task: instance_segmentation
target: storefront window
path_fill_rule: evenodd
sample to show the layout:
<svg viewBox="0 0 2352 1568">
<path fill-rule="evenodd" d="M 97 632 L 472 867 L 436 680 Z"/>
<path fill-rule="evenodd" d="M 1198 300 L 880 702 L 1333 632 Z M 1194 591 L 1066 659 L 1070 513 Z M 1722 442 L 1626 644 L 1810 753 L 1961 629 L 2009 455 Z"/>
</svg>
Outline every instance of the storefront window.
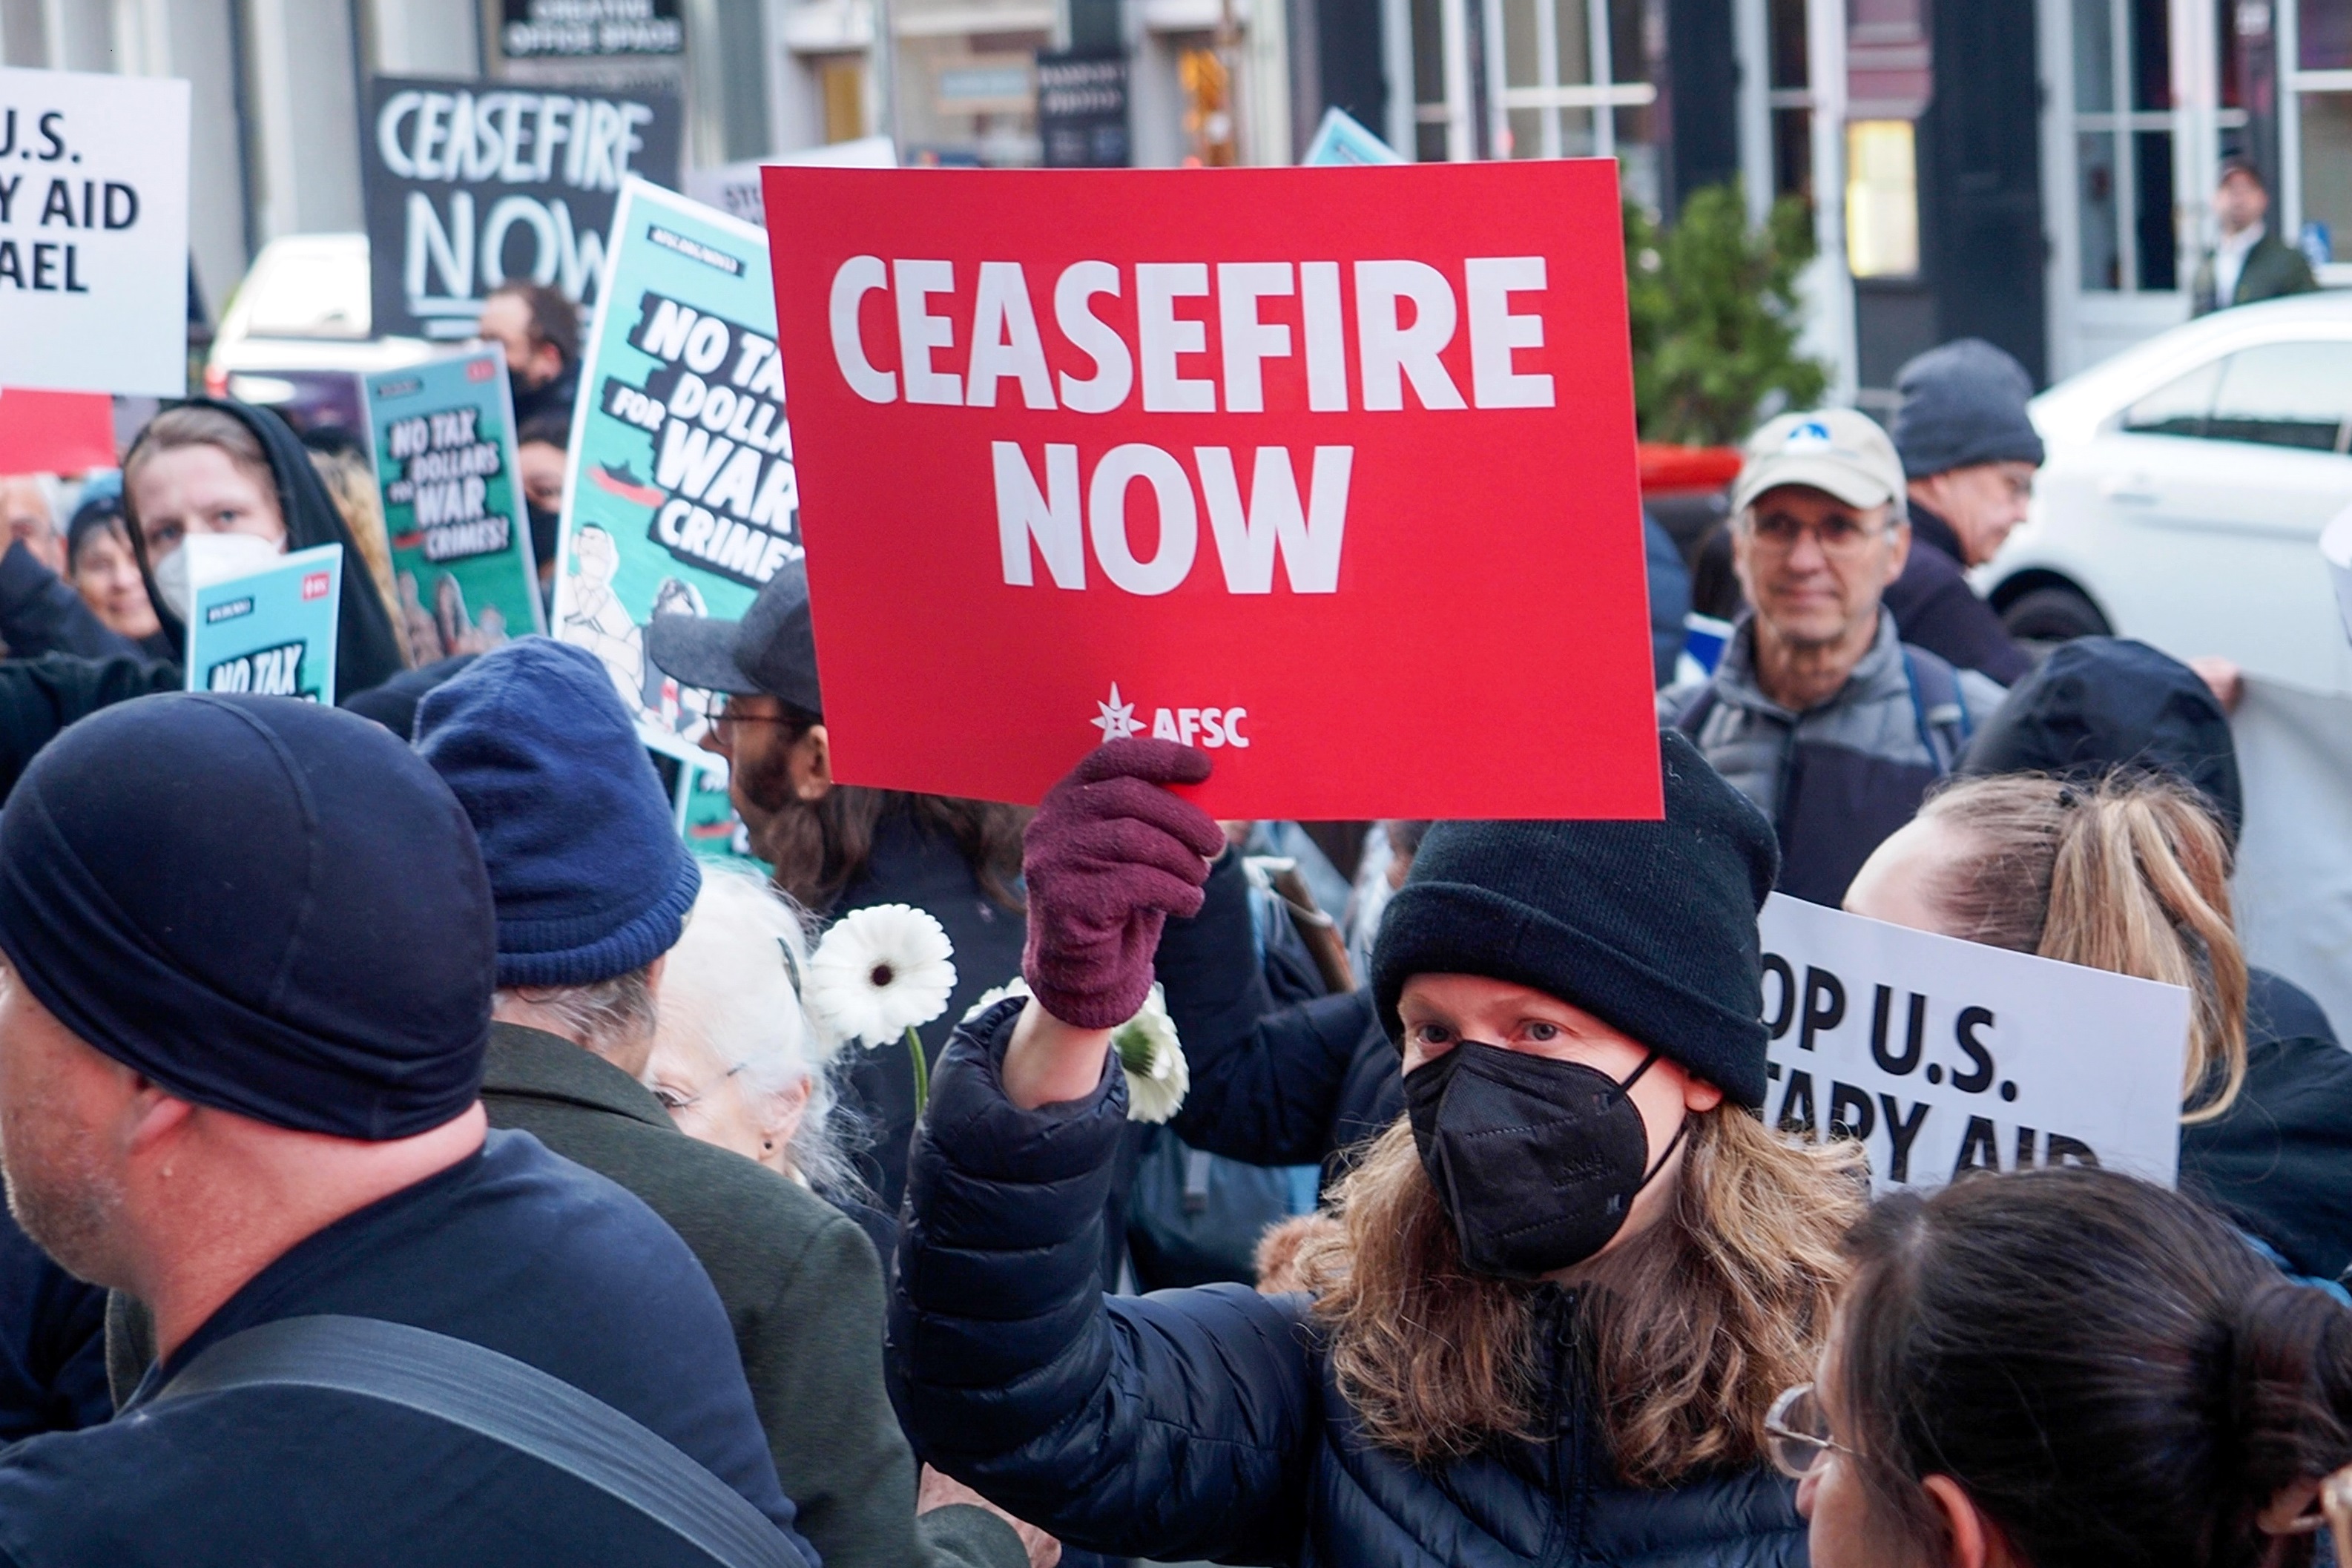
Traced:
<svg viewBox="0 0 2352 1568">
<path fill-rule="evenodd" d="M 1655 139 L 1648 109 L 1657 95 L 1651 76 L 1646 29 L 1652 0 L 1505 0 L 1502 47 L 1503 100 L 1511 157 L 1614 156 L 1627 197 L 1654 209 L 1660 195 Z"/>
<path fill-rule="evenodd" d="M 1914 122 L 1906 120 L 1854 121 L 1847 126 L 1847 182 L 1845 204 L 1849 268 L 1855 278 L 1912 277 L 1919 268 L 1916 143 Z"/>
<path fill-rule="evenodd" d="M 1811 115 L 1806 0 L 1770 0 L 1768 16 L 1769 67 L 1768 108 L 1770 118 L 1774 196 L 1795 195 L 1811 202 Z"/>
<path fill-rule="evenodd" d="M 2352 70 L 2352 5 L 2346 0 L 2299 0 L 2297 56 L 2302 70 Z"/>
<path fill-rule="evenodd" d="M 2169 21 L 2167 0 L 2073 0 L 2072 21 L 2074 111 L 2079 181 L 2080 284 L 2095 291 L 2168 291 L 2178 288 Z"/>
<path fill-rule="evenodd" d="M 995 166 L 1034 166 L 1042 161 L 1042 143 L 1037 128 L 1034 58 L 1049 46 L 1054 7 L 1044 0 L 995 0 L 976 5 L 966 0 L 899 0 L 887 8 L 896 37 L 894 119 L 903 157 L 909 163 Z"/>
<path fill-rule="evenodd" d="M 2297 118 L 2301 142 L 2301 214 L 2305 229 L 2322 262 L 2352 258 L 2352 90 L 2305 91 L 2299 95 Z"/>
<path fill-rule="evenodd" d="M 1449 115 L 1444 79 L 1444 16 L 1441 0 L 1410 0 L 1409 11 L 1412 45 L 1414 119 L 1412 157 L 1423 163 L 1446 160 Z"/>
<path fill-rule="evenodd" d="M 2115 155 L 2115 136 L 2110 131 L 2078 134 L 2081 287 L 2087 290 L 2116 290 L 2123 288 L 2123 239 L 2117 219 L 2118 178 Z"/>
</svg>

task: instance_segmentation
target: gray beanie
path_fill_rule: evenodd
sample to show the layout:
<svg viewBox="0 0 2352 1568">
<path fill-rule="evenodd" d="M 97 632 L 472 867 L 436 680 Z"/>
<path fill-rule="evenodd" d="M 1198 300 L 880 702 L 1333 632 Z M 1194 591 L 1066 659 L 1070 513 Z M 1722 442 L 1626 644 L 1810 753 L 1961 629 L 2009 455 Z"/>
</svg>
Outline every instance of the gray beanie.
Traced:
<svg viewBox="0 0 2352 1568">
<path fill-rule="evenodd" d="M 2031 377 L 2018 359 L 1979 338 L 1965 338 L 1947 343 L 1914 357 L 1899 370 L 1895 388 L 1902 400 L 1894 423 L 1893 437 L 1907 478 L 1917 479 L 1982 463 L 2021 460 L 2038 467 L 2044 459 L 2044 446 L 2027 415 L 2026 405 L 2034 394 Z"/>
</svg>

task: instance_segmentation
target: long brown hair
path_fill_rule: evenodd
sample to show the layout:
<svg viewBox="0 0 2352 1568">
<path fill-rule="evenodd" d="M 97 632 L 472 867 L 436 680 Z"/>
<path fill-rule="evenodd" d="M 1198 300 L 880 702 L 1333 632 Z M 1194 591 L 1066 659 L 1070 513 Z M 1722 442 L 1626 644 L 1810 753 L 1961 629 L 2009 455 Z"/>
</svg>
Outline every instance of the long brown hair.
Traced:
<svg viewBox="0 0 2352 1568">
<path fill-rule="evenodd" d="M 1693 1117 L 1672 1214 L 1596 1262 L 1585 1283 L 1601 1426 L 1618 1473 L 1634 1485 L 1668 1485 L 1700 1467 L 1751 1463 L 1760 1453 L 1763 1415 L 1782 1388 L 1809 1379 L 1845 1268 L 1839 1239 L 1862 1212 L 1867 1180 L 1853 1144 L 1801 1145 L 1768 1131 L 1753 1114 L 1727 1103 Z M 1532 1286 L 1477 1275 L 1465 1268 L 1450 1223 L 1420 1162 L 1409 1123 L 1402 1119 L 1380 1138 L 1337 1193 L 1341 1225 L 1304 1240 L 1296 1265 L 1329 1333 L 1337 1380 L 1373 1440 L 1425 1466 L 1458 1458 L 1501 1438 L 1534 1436 L 1540 1391 L 1529 1385 Z"/>
<path fill-rule="evenodd" d="M 775 868 L 776 884 L 807 908 L 823 910 L 866 868 L 877 828 L 886 818 L 898 812 L 909 816 L 919 829 L 949 838 L 971 868 L 984 895 L 1016 914 L 1024 907 L 1015 889 L 1021 869 L 1023 831 L 1032 813 L 1019 807 L 958 798 L 837 784 L 814 804 L 790 800 L 764 826 L 759 849 Z"/>
<path fill-rule="evenodd" d="M 2246 1070 L 2247 969 L 2232 921 L 2229 886 L 2231 850 L 2224 832 L 2197 794 L 2160 775 L 2137 772 L 2079 784 L 2032 773 L 1962 781 L 1931 798 L 1919 815 L 1953 829 L 1957 857 L 1920 890 L 1946 919 L 1950 932 L 1981 943 L 2187 987 L 2194 1001 L 2183 1093 L 2185 1122 L 2203 1121 L 2224 1114 L 2241 1091 Z"/>
</svg>

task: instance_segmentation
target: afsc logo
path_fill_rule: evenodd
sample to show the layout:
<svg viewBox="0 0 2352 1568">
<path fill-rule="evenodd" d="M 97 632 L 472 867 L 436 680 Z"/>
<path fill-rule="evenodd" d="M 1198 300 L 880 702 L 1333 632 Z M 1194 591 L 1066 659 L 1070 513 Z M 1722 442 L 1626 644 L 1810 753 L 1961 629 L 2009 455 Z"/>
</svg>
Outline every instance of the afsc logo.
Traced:
<svg viewBox="0 0 2352 1568">
<path fill-rule="evenodd" d="M 1153 737 L 1206 749 L 1247 749 L 1252 743 L 1242 727 L 1248 717 L 1245 707 L 1158 707 L 1148 731 Z M 1144 733 L 1147 728 L 1137 716 L 1137 703 L 1122 700 L 1118 686 L 1113 682 L 1108 701 L 1097 703 L 1098 716 L 1088 721 L 1101 731 L 1105 742 Z"/>
</svg>

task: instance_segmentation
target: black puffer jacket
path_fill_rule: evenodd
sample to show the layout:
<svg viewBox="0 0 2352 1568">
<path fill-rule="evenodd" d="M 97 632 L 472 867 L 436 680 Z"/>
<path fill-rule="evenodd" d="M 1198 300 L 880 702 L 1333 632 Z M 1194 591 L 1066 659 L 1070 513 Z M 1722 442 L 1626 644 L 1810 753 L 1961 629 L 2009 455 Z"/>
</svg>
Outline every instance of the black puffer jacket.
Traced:
<svg viewBox="0 0 2352 1568">
<path fill-rule="evenodd" d="M 1018 1009 L 1007 1003 L 961 1030 L 943 1059 L 914 1152 L 890 1325 L 890 1375 L 902 1419 L 928 1460 L 1072 1544 L 1113 1554 L 1356 1568 L 1591 1563 L 1721 1568 L 1805 1563 L 1804 1540 L 1789 1483 L 1757 1469 L 1719 1475 L 1671 1490 L 1632 1490 L 1613 1481 L 1591 1419 L 1572 1297 L 1547 1290 L 1540 1304 L 1538 1385 L 1548 1437 L 1426 1471 L 1370 1444 L 1336 1385 L 1306 1300 L 1220 1286 L 1106 1299 L 1097 1275 L 1105 1189 L 1126 1110 L 1124 1083 L 1114 1071 L 1087 1100 L 1023 1112 L 1005 1100 L 997 1070 Z"/>
<path fill-rule="evenodd" d="M 1276 998 L 1260 964 L 1249 909 L 1249 885 L 1238 854 L 1227 853 L 1213 865 L 1198 916 L 1167 921 L 1154 963 L 1188 1060 L 1191 1089 L 1170 1125 L 1190 1147 L 1261 1166 L 1322 1163 L 1327 1183 L 1335 1178 L 1353 1148 L 1390 1126 L 1403 1110 L 1399 1052 L 1378 1026 L 1367 990 L 1284 1005 Z"/>
</svg>

